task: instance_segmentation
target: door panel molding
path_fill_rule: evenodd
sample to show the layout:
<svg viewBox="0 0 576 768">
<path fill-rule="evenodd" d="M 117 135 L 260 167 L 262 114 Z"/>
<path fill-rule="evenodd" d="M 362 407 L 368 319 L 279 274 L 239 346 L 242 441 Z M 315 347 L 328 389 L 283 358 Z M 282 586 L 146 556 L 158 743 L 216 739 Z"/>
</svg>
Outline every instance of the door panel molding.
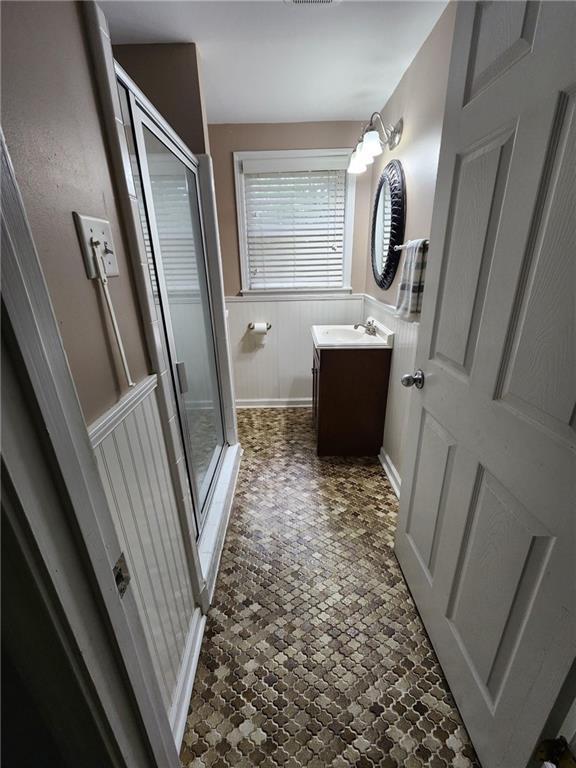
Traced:
<svg viewBox="0 0 576 768">
<path fill-rule="evenodd" d="M 442 270 L 441 291 L 438 303 L 441 311 L 435 321 L 431 352 L 469 377 L 473 363 L 479 326 L 484 304 L 487 282 L 493 259 L 502 201 L 509 174 L 515 128 L 507 126 L 488 139 L 458 154 L 451 211 L 448 227 L 450 232 Z M 443 303 L 448 295 L 451 302 Z"/>
<path fill-rule="evenodd" d="M 450 484 L 454 458 L 455 441 L 447 431 L 428 413 L 423 410 L 423 416 L 419 440 L 420 449 L 416 467 L 416 481 L 413 485 L 408 511 L 406 531 L 430 581 L 432 582 L 439 537 L 444 517 L 447 490 Z M 436 511 L 434 515 L 430 515 L 430 507 Z"/>
<path fill-rule="evenodd" d="M 524 2 L 477 3 L 467 83 L 464 105 L 474 98 L 478 93 L 486 88 L 524 56 L 530 53 L 532 49 L 540 3 L 533 0 L 524 0 Z M 495 20 L 500 31 L 499 35 L 493 35 Z M 499 19 L 486 19 L 489 15 Z"/>
<path fill-rule="evenodd" d="M 576 403 L 576 352 L 569 326 L 562 322 L 562 313 L 558 311 L 560 305 L 568 306 L 573 300 L 574 281 L 571 249 L 576 239 L 573 209 L 575 180 L 570 168 L 576 153 L 576 92 L 559 94 L 557 109 L 550 135 L 550 144 L 545 165 L 549 170 L 543 176 L 517 288 L 516 310 L 511 320 L 494 395 L 494 400 L 502 400 L 555 431 L 569 426 Z M 539 334 L 539 322 L 545 314 L 558 322 L 540 341 L 535 355 L 529 352 L 526 336 Z M 557 375 L 570 377 L 571 384 L 561 392 L 558 384 Z M 557 273 L 553 284 L 549 276 L 552 269 Z M 573 396 L 566 398 L 566 392 L 572 392 Z M 553 293 L 554 284 L 560 290 Z"/>
<path fill-rule="evenodd" d="M 561 3 L 500 3 L 458 4 L 432 225 L 426 287 L 414 368 L 425 370 L 426 386 L 412 395 L 395 551 L 484 768 L 525 768 L 576 655 L 576 536 L 573 505 L 576 494 L 576 385 L 576 320 L 573 299 L 576 271 L 576 227 L 574 223 L 574 124 L 576 5 Z M 452 467 L 447 473 L 448 451 L 437 435 L 450 435 Z M 436 536 L 433 577 L 430 573 L 430 536 Z"/>
<path fill-rule="evenodd" d="M 518 503 L 492 475 L 479 466 L 478 478 L 479 488 L 472 494 L 473 502 L 468 511 L 468 519 L 454 578 L 446 616 L 490 698 L 493 709 L 503 672 L 509 665 L 513 648 L 518 644 L 529 606 L 533 599 L 544 568 L 553 548 L 554 539 L 534 517 Z M 494 593 L 490 589 L 490 583 L 495 583 L 499 596 L 498 603 L 486 600 Z"/>
</svg>

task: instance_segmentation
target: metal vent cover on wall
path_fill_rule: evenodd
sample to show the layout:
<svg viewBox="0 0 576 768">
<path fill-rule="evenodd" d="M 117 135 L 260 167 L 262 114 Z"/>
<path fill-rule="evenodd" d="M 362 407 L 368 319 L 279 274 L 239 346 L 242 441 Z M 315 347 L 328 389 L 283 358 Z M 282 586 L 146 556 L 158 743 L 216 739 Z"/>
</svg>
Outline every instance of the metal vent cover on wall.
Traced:
<svg viewBox="0 0 576 768">
<path fill-rule="evenodd" d="M 336 5 L 343 1 L 341 0 L 283 0 L 285 4 L 289 5 L 300 6 L 315 6 Z"/>
</svg>

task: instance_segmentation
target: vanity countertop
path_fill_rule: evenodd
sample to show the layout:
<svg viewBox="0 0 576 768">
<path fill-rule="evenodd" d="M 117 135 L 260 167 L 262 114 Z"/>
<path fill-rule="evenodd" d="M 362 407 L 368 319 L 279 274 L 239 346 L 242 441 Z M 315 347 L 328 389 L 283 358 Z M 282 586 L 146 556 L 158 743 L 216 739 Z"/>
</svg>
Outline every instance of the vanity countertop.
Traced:
<svg viewBox="0 0 576 768">
<path fill-rule="evenodd" d="M 369 348 L 380 349 L 393 347 L 394 333 L 384 326 L 371 318 L 367 318 L 367 322 L 372 320 L 376 326 L 377 332 L 375 336 L 367 334 L 362 326 L 356 329 L 353 325 L 315 325 L 311 327 L 312 338 L 316 349 L 364 349 Z"/>
</svg>

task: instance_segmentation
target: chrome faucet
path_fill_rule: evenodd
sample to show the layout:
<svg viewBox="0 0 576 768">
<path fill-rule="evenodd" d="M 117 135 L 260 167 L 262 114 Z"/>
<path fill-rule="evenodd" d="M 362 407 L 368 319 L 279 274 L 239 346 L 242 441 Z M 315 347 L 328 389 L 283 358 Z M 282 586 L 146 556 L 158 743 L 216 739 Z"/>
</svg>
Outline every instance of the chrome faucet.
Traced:
<svg viewBox="0 0 576 768">
<path fill-rule="evenodd" d="M 359 327 L 363 327 L 367 335 L 373 336 L 377 336 L 377 329 L 374 321 L 370 320 L 366 324 L 362 323 L 357 323 L 354 325 L 354 329 L 358 329 Z"/>
</svg>

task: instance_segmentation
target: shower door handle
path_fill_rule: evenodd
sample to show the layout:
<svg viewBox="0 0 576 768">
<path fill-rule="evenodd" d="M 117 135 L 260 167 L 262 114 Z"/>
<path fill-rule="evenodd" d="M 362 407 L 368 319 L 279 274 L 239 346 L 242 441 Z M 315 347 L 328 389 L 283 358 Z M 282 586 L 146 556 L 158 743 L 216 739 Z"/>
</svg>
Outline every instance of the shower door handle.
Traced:
<svg viewBox="0 0 576 768">
<path fill-rule="evenodd" d="M 184 362 L 176 362 L 175 366 L 177 375 L 180 392 L 182 394 L 186 394 L 188 391 L 188 383 L 187 378 L 186 367 Z"/>
</svg>

